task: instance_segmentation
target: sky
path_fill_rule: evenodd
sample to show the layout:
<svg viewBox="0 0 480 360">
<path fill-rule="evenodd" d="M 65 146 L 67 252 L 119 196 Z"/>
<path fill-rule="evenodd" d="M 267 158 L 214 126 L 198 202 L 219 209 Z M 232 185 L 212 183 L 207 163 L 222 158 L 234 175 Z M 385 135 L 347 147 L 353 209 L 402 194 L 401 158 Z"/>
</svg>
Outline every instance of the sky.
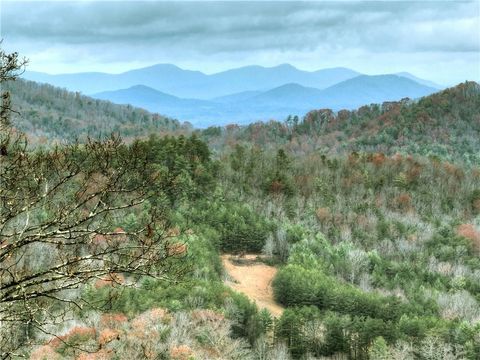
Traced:
<svg viewBox="0 0 480 360">
<path fill-rule="evenodd" d="M 17 51 L 31 61 L 27 69 L 51 73 L 67 73 L 93 71 L 116 73 L 160 63 L 171 63 L 183 68 L 211 73 L 248 65 L 272 66 L 289 63 L 303 70 L 315 70 L 333 67 L 347 67 L 366 74 L 381 74 L 407 71 L 446 86 L 469 80 L 480 81 L 480 1 L 427 0 L 421 1 L 274 1 L 170 2 L 146 1 L 24 1 L 0 0 L 0 29 L 4 50 Z"/>
</svg>

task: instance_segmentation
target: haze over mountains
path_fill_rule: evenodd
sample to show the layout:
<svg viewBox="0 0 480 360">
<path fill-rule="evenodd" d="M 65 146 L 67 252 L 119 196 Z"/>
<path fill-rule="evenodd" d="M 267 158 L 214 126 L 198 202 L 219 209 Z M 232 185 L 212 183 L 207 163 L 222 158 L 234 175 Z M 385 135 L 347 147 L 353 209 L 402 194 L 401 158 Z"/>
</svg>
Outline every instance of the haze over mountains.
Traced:
<svg viewBox="0 0 480 360">
<path fill-rule="evenodd" d="M 302 116 L 311 109 L 330 108 L 334 110 L 352 109 L 365 104 L 399 100 L 406 97 L 417 98 L 433 93 L 442 87 L 426 80 L 420 79 L 409 73 L 403 73 L 387 75 L 364 75 L 348 68 L 338 68 L 324 69 L 312 72 L 300 70 L 289 64 L 285 64 L 269 68 L 258 66 L 249 66 L 208 75 L 198 71 L 184 70 L 170 64 L 160 64 L 119 74 L 95 73 L 85 73 L 52 75 L 35 72 L 27 72 L 24 77 L 38 82 L 47 83 L 74 91 L 79 91 L 97 98 L 121 104 L 129 104 L 189 122 L 199 127 L 205 127 L 211 125 L 221 125 L 234 122 L 244 124 L 259 120 L 282 119 L 291 114 Z"/>
</svg>

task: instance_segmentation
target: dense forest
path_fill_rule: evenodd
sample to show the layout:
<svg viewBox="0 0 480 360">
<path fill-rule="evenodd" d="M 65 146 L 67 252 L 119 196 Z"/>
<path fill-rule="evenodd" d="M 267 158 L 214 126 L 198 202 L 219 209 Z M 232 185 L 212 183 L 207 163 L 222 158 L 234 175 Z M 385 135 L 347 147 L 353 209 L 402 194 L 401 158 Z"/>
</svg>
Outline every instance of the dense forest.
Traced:
<svg viewBox="0 0 480 360">
<path fill-rule="evenodd" d="M 400 101 L 366 105 L 355 111 L 342 110 L 335 113 L 329 109 L 313 110 L 300 119 L 297 115 L 288 117 L 284 122 L 272 121 L 265 123 L 256 123 L 241 127 L 231 125 L 224 128 L 212 127 L 202 131 L 203 138 L 214 148 L 222 149 L 233 142 L 243 142 L 268 149 L 282 146 L 296 154 L 307 154 L 315 151 L 330 155 L 337 155 L 353 152 L 380 152 L 391 155 L 397 153 L 427 156 L 436 156 L 442 159 L 470 164 L 479 164 L 480 147 L 477 135 L 479 131 L 480 85 L 474 82 L 466 82 L 459 85 L 417 100 L 404 99 Z"/>
<path fill-rule="evenodd" d="M 27 133 L 32 143 L 43 144 L 68 140 L 89 136 L 94 137 L 109 136 L 112 132 L 118 134 L 127 141 L 136 137 L 144 137 L 151 133 L 166 134 L 175 132 L 182 133 L 189 130 L 190 126 L 157 114 L 150 113 L 145 110 L 127 105 L 119 105 L 106 101 L 95 99 L 46 84 L 41 84 L 21 79 L 3 85 L 3 89 L 10 92 L 12 101 L 15 105 L 15 111 L 12 115 L 16 127 L 23 132 Z"/>
<path fill-rule="evenodd" d="M 315 110 L 300 119 L 294 115 L 283 121 L 193 130 L 172 120 L 136 109 L 91 99 L 47 86 L 18 80 L 5 88 L 12 91 L 11 107 L 21 113 L 12 118 L 13 126 L 35 139 L 43 135 L 49 141 L 115 131 L 128 138 L 128 144 L 116 137 L 51 147 L 28 148 L 25 138 L 3 121 L 1 131 L 2 180 L 0 223 L 0 322 L 1 354 L 2 358 L 59 359 L 415 359 L 480 359 L 480 85 L 468 82 L 416 101 L 368 105 L 354 111 Z M 223 283 L 226 275 L 219 255 L 257 253 L 260 260 L 279 269 L 273 281 L 274 299 L 285 309 L 278 318 Z"/>
</svg>

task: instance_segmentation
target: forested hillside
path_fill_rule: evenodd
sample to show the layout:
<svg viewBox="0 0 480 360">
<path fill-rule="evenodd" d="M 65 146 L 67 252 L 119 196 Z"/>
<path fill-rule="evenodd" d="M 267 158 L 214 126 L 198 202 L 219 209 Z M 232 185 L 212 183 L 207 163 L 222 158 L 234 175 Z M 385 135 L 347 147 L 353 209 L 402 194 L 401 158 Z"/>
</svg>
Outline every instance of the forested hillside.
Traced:
<svg viewBox="0 0 480 360">
<path fill-rule="evenodd" d="M 336 113 L 328 109 L 312 110 L 302 118 L 291 116 L 284 122 L 272 121 L 265 123 L 257 123 L 242 127 L 235 126 L 219 127 L 211 127 L 200 133 L 214 148 L 221 149 L 227 144 L 234 142 L 251 143 L 264 149 L 274 148 L 282 145 L 296 154 L 307 154 L 313 151 L 331 155 L 353 152 L 382 152 L 386 154 L 416 154 L 424 156 L 435 156 L 447 160 L 464 162 L 470 164 L 480 164 L 480 85 L 474 82 L 467 82 L 415 101 L 406 99 L 399 102 L 391 102 L 364 106 L 354 111 L 342 110 Z"/>
<path fill-rule="evenodd" d="M 31 137 L 33 142 L 47 143 L 56 140 L 71 140 L 78 137 L 93 136 L 91 137 L 108 136 L 113 132 L 117 133 L 126 138 L 142 137 L 152 133 L 165 134 L 187 130 L 189 126 L 157 114 L 152 114 L 145 110 L 131 106 L 117 105 L 109 102 L 96 99 L 45 84 L 39 84 L 31 81 L 19 80 L 3 84 L 2 89 L 10 92 L 15 112 L 12 116 L 16 127 L 20 130 L 25 132 Z"/>
<path fill-rule="evenodd" d="M 233 125 L 194 131 L 170 120 L 135 109 L 94 100 L 51 87 L 21 81 L 10 85 L 13 109 L 20 109 L 23 117 L 9 117 L 3 102 L 0 123 L 0 174 L 3 186 L 0 197 L 0 358 L 61 359 L 244 359 L 267 360 L 308 359 L 421 359 L 480 359 L 480 172 L 479 163 L 480 93 L 478 83 L 466 83 L 419 100 L 365 106 L 355 111 L 316 110 L 304 117 L 242 127 Z M 274 298 L 284 311 L 277 317 L 227 286 L 220 256 L 248 254 L 278 269 L 273 282 Z M 32 138 L 67 139 L 116 130 L 130 140 L 127 144 L 116 137 L 56 147 L 25 147 L 25 139 L 9 122 Z"/>
<path fill-rule="evenodd" d="M 236 189 L 236 201 L 251 204 L 256 213 L 273 220 L 277 227 L 261 242 L 264 251 L 279 263 L 280 269 L 273 283 L 277 301 L 287 307 L 275 328 L 277 341 L 286 341 L 294 358 L 330 356 L 353 359 L 473 359 L 479 356 L 480 283 L 479 274 L 480 229 L 479 225 L 480 175 L 478 167 L 467 169 L 441 160 L 399 155 L 387 156 L 380 153 L 352 153 L 348 156 L 332 157 L 314 153 L 297 155 L 280 150 L 276 153 L 237 146 L 229 157 L 230 166 L 226 167 L 227 189 Z"/>
</svg>

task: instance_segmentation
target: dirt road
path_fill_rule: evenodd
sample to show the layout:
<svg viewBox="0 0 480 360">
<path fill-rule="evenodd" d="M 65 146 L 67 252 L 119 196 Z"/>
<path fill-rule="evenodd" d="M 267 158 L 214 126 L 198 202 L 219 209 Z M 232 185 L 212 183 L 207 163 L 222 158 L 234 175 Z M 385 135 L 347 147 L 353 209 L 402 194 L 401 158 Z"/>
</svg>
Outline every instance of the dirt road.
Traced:
<svg viewBox="0 0 480 360">
<path fill-rule="evenodd" d="M 275 267 L 269 266 L 261 262 L 254 261 L 257 255 L 247 255 L 236 261 L 231 260 L 236 258 L 226 254 L 221 256 L 224 267 L 226 271 L 231 279 L 227 280 L 226 284 L 235 290 L 244 294 L 254 301 L 260 309 L 266 308 L 273 316 L 278 317 L 283 313 L 283 307 L 275 302 L 273 296 L 273 290 L 271 284 L 274 277 L 277 271 Z"/>
</svg>

